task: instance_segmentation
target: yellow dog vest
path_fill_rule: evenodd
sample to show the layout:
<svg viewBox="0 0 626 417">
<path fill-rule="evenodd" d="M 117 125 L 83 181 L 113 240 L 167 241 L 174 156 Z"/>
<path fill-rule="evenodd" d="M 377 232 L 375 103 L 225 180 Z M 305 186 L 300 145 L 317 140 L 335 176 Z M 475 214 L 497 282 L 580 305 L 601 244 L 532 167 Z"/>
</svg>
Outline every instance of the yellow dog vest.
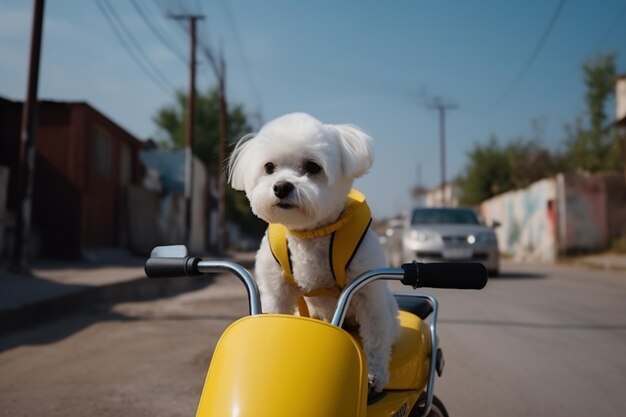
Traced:
<svg viewBox="0 0 626 417">
<path fill-rule="evenodd" d="M 337 221 L 329 225 L 317 229 L 300 231 L 296 230 L 289 230 L 281 224 L 270 224 L 268 228 L 268 237 L 271 251 L 277 262 L 281 265 L 284 277 L 289 284 L 302 293 L 298 298 L 298 307 L 301 316 L 310 317 L 304 297 L 323 296 L 329 296 L 338 297 L 346 284 L 346 271 L 364 237 L 371 223 L 371 213 L 363 194 L 353 188 L 347 196 L 346 207 Z M 295 281 L 293 276 L 289 251 L 286 236 L 287 232 L 300 238 L 311 239 L 331 235 L 329 249 L 329 262 L 337 287 L 332 289 L 326 288 L 315 289 L 304 294 Z"/>
</svg>

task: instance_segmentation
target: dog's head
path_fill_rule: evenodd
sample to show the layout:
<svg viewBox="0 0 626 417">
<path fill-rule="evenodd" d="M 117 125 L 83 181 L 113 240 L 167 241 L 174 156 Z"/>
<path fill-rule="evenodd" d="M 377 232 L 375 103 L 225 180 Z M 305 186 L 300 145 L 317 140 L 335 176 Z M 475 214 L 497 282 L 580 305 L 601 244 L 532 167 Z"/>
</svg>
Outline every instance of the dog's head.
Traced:
<svg viewBox="0 0 626 417">
<path fill-rule="evenodd" d="M 304 113 L 291 113 L 270 121 L 255 135 L 247 135 L 238 142 L 229 160 L 229 180 L 233 188 L 245 191 L 254 214 L 269 223 L 280 223 L 291 229 L 303 230 L 317 227 L 335 221 L 343 209 L 347 195 L 355 179 L 365 174 L 372 164 L 373 156 L 370 137 L 355 126 L 324 124 Z"/>
</svg>

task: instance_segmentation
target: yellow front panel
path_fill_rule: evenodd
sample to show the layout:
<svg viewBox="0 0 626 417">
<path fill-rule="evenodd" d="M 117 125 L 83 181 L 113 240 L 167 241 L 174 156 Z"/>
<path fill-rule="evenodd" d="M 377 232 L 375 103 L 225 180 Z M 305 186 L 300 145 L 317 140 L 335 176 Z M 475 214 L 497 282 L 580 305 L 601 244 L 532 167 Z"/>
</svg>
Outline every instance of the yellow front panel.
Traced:
<svg viewBox="0 0 626 417">
<path fill-rule="evenodd" d="M 390 364 L 390 380 L 386 387 L 387 389 L 398 390 L 406 389 L 415 390 L 421 390 L 426 386 L 430 363 L 429 357 L 430 353 L 430 330 L 420 318 L 413 314 L 401 310 L 399 316 L 401 327 L 401 332 L 399 338 L 394 345 L 392 351 L 392 358 Z"/>
<path fill-rule="evenodd" d="M 383 398 L 368 407 L 367 412 L 367 417 L 385 417 L 408 416 L 419 397 L 419 391 L 387 391 Z"/>
<path fill-rule="evenodd" d="M 241 319 L 228 328 L 218 343 L 208 372 L 196 417 L 329 417 L 333 416 L 352 417 L 365 417 L 365 403 L 367 388 L 366 364 L 361 348 L 348 333 L 321 321 L 286 315 L 260 315 Z"/>
</svg>

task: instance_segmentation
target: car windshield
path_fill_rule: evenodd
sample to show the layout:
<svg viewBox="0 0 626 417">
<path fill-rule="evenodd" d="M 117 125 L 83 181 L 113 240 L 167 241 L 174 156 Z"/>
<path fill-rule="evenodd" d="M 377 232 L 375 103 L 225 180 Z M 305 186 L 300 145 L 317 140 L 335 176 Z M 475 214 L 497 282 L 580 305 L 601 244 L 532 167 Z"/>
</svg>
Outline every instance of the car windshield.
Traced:
<svg viewBox="0 0 626 417">
<path fill-rule="evenodd" d="M 481 224 L 474 212 L 468 209 L 462 209 L 438 208 L 436 209 L 415 209 L 413 212 L 411 222 L 412 225 L 423 224 Z"/>
</svg>

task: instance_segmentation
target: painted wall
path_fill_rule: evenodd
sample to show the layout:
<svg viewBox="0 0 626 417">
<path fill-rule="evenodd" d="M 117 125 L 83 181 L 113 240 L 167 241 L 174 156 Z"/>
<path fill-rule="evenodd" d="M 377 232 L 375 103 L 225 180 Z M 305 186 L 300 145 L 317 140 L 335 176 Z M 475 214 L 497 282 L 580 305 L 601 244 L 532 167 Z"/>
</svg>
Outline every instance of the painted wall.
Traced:
<svg viewBox="0 0 626 417">
<path fill-rule="evenodd" d="M 557 184 L 555 178 L 547 178 L 534 183 L 525 189 L 508 192 L 487 200 L 480 205 L 480 214 L 488 225 L 496 221 L 501 225 L 496 229 L 501 252 L 511 256 L 516 260 L 553 261 L 557 255 L 557 209 L 556 205 L 557 195 Z"/>
<path fill-rule="evenodd" d="M 616 236 L 620 235 L 621 228 L 619 223 L 623 222 L 625 197 L 624 182 L 616 182 L 612 176 L 603 175 L 560 174 L 556 176 L 535 182 L 525 189 L 508 192 L 487 200 L 480 205 L 480 213 L 488 225 L 496 221 L 502 224 L 496 231 L 502 253 L 512 256 L 514 260 L 553 261 L 560 254 L 566 254 L 604 250 L 609 246 L 609 227 L 617 230 Z"/>
<path fill-rule="evenodd" d="M 561 253 L 569 253 L 583 251 L 589 251 L 605 249 L 608 245 L 607 210 L 607 203 L 605 179 L 601 176 L 568 174 L 560 176 L 560 182 L 563 194 L 561 198 L 563 209 L 560 214 L 560 249 Z"/>
<path fill-rule="evenodd" d="M 626 117 L 626 76 L 622 76 L 617 79 L 615 89 L 615 110 L 616 108 L 615 120 L 617 121 L 621 120 Z"/>
</svg>

